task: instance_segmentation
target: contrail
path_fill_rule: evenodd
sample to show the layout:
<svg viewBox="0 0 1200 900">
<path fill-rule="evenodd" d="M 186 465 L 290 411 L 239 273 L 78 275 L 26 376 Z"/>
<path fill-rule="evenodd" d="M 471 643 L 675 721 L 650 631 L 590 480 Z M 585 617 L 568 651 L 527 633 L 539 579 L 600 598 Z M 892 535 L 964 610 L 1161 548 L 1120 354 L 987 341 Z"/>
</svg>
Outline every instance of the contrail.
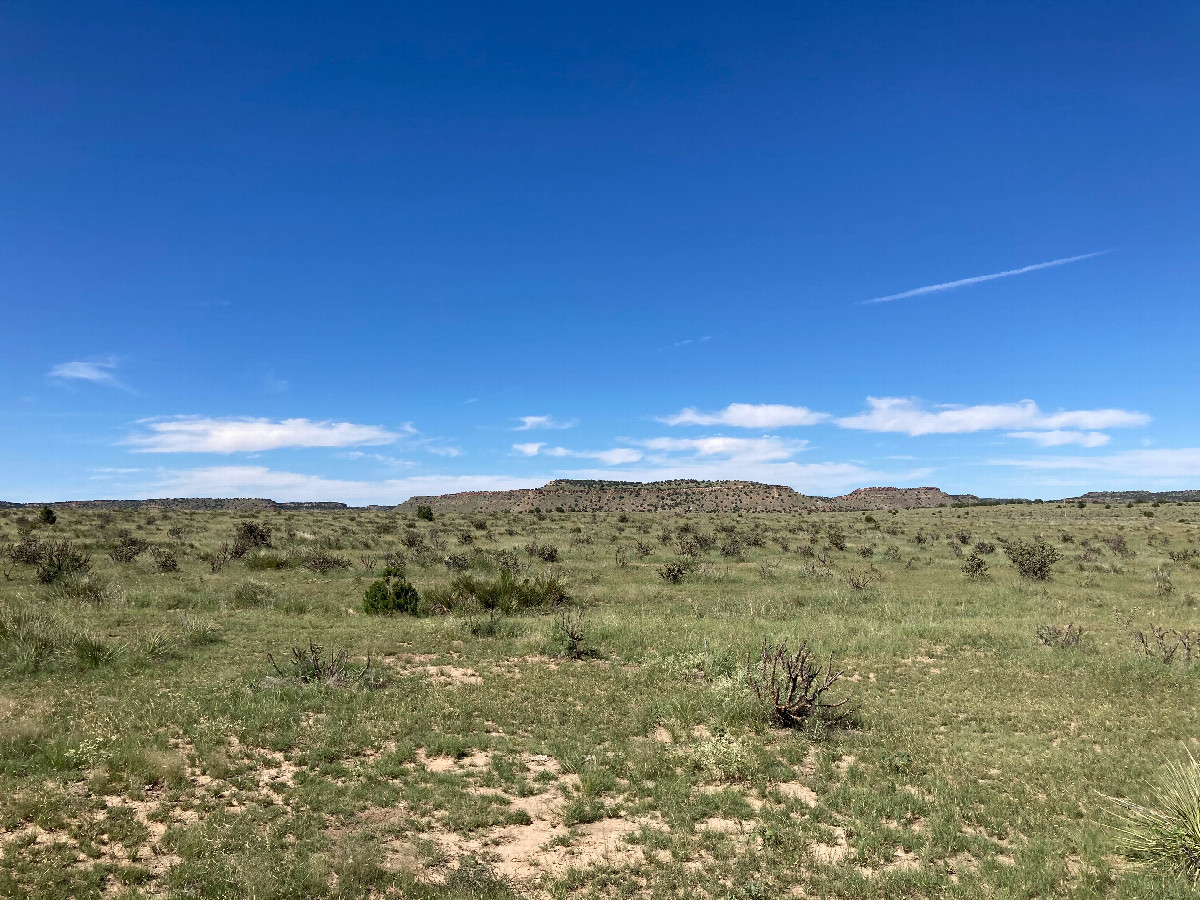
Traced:
<svg viewBox="0 0 1200 900">
<path fill-rule="evenodd" d="M 1112 249 L 1054 260 L 996 273 L 965 278 L 944 283 L 920 287 L 900 293 L 875 298 L 860 302 L 864 304 L 881 303 L 948 290 L 997 279 L 1013 276 L 1093 258 L 1112 252 Z"/>
</svg>

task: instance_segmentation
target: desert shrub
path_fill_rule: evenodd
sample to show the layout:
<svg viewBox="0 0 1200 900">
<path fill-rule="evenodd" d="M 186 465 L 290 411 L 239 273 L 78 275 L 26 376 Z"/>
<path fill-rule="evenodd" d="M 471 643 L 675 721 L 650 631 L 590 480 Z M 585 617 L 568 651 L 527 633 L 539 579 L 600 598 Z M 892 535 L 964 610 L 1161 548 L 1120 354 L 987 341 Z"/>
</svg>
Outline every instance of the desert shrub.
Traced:
<svg viewBox="0 0 1200 900">
<path fill-rule="evenodd" d="M 1130 628 L 1135 648 L 1140 655 L 1158 660 L 1169 665 L 1177 658 L 1186 663 L 1190 663 L 1194 655 L 1200 655 L 1200 631 L 1170 629 L 1152 625 L 1145 630 Z"/>
<path fill-rule="evenodd" d="M 433 521 L 434 517 L 432 506 L 425 504 L 417 505 L 415 515 L 418 520 Z"/>
<path fill-rule="evenodd" d="M 15 562 L 27 565 L 39 565 L 45 553 L 45 544 L 36 538 L 28 535 L 18 542 L 6 545 L 6 554 Z"/>
<path fill-rule="evenodd" d="M 841 552 L 846 550 L 846 537 L 844 531 L 836 524 L 830 523 L 826 530 L 826 536 L 830 546 L 837 551 Z"/>
<path fill-rule="evenodd" d="M 989 567 L 987 563 L 977 552 L 974 552 L 966 557 L 962 566 L 961 570 L 968 579 L 973 581 L 985 579 L 989 577 Z"/>
<path fill-rule="evenodd" d="M 236 529 L 233 547 L 231 552 L 234 557 L 240 559 L 252 550 L 272 547 L 272 529 L 268 526 L 255 522 L 242 522 Z"/>
<path fill-rule="evenodd" d="M 968 530 L 958 530 L 954 532 L 954 538 L 963 546 L 970 544 L 972 537 L 972 532 Z"/>
<path fill-rule="evenodd" d="M 1126 538 L 1122 535 L 1118 534 L 1105 539 L 1103 541 L 1111 552 L 1122 557 L 1127 558 L 1135 555 L 1128 547 Z"/>
<path fill-rule="evenodd" d="M 157 570 L 164 573 L 175 572 L 179 570 L 178 560 L 174 551 L 168 548 L 160 547 L 156 547 L 151 550 Z"/>
<path fill-rule="evenodd" d="M 894 546 L 889 546 L 883 551 L 882 558 L 890 562 L 899 562 L 901 558 L 901 555 L 898 548 Z"/>
<path fill-rule="evenodd" d="M 859 547 L 857 552 L 859 556 L 865 559 L 869 559 L 873 557 L 875 552 L 875 547 L 871 545 L 864 545 Z"/>
<path fill-rule="evenodd" d="M 403 570 L 384 569 L 382 578 L 372 583 L 366 590 L 364 597 L 364 611 L 368 614 L 383 614 L 404 613 L 410 615 L 417 615 L 419 608 L 419 596 L 417 591 L 404 577 Z"/>
<path fill-rule="evenodd" d="M 456 571 L 460 572 L 465 571 L 470 567 L 470 562 L 468 558 L 465 554 L 451 554 L 443 557 L 443 562 L 449 571 Z"/>
<path fill-rule="evenodd" d="M 406 532 L 401 539 L 404 546 L 413 551 L 419 551 L 425 549 L 426 545 L 423 535 L 416 532 Z"/>
<path fill-rule="evenodd" d="M 598 656 L 597 652 L 587 645 L 586 634 L 583 626 L 584 622 L 583 609 L 561 609 L 556 617 L 555 622 L 555 633 L 563 647 L 563 655 L 572 659 L 581 659 Z"/>
<path fill-rule="evenodd" d="M 558 548 L 552 545 L 538 545 L 535 541 L 526 545 L 525 550 L 528 555 L 552 563 L 557 561 L 559 554 Z"/>
<path fill-rule="evenodd" d="M 725 557 L 729 559 L 742 559 L 745 551 L 745 546 L 738 536 L 732 535 L 720 545 L 720 553 Z"/>
<path fill-rule="evenodd" d="M 658 572 L 659 576 L 671 584 L 677 584 L 681 582 L 688 572 L 688 566 L 682 562 L 668 562 L 659 567 Z"/>
<path fill-rule="evenodd" d="M 233 606 L 238 608 L 259 607 L 269 604 L 273 598 L 274 594 L 272 587 L 267 583 L 253 579 L 245 579 L 234 586 L 231 600 Z"/>
<path fill-rule="evenodd" d="M 555 608 L 569 603 L 571 598 L 562 579 L 552 574 L 543 574 L 519 580 L 509 569 L 501 569 L 497 579 L 478 578 L 468 574 L 460 575 L 453 580 L 447 597 L 435 596 L 428 599 L 438 601 L 444 608 L 451 609 L 462 603 L 472 603 L 485 610 L 499 610 L 505 613 L 511 613 L 530 608 Z"/>
<path fill-rule="evenodd" d="M 232 559 L 232 555 L 230 545 L 226 543 L 222 543 L 218 549 L 205 554 L 201 557 L 204 561 L 208 562 L 212 573 L 215 574 L 223 570 L 229 563 Z"/>
<path fill-rule="evenodd" d="M 882 580 L 882 573 L 873 566 L 869 566 L 866 570 L 861 571 L 857 571 L 853 568 L 848 569 L 844 574 L 845 581 L 854 591 L 865 591 L 872 585 Z"/>
<path fill-rule="evenodd" d="M 1065 649 L 1079 647 L 1084 633 L 1082 627 L 1069 622 L 1066 626 L 1047 624 L 1041 624 L 1036 627 L 1036 637 L 1040 645 L 1056 649 Z"/>
<path fill-rule="evenodd" d="M 53 526 L 57 521 L 57 517 L 53 510 L 47 506 L 42 506 L 38 513 L 38 522 L 42 525 Z"/>
<path fill-rule="evenodd" d="M 990 555 L 994 553 L 996 549 L 995 545 L 992 543 L 984 541 L 979 541 L 974 545 L 973 550 L 975 554 L 982 555 Z"/>
<path fill-rule="evenodd" d="M 799 728 L 811 721 L 820 721 L 830 725 L 842 724 L 849 719 L 851 712 L 846 705 L 850 698 L 832 701 L 826 695 L 842 676 L 842 671 L 833 669 L 832 652 L 824 663 L 817 659 L 807 641 L 802 642 L 795 652 L 789 651 L 786 640 L 775 643 L 765 637 L 757 657 L 752 654 L 746 659 L 746 680 L 757 699 L 766 706 L 769 721 L 778 727 Z"/>
<path fill-rule="evenodd" d="M 641 540 L 636 540 L 634 544 L 634 549 L 635 555 L 639 558 L 645 558 L 652 554 L 654 548 L 648 543 Z"/>
<path fill-rule="evenodd" d="M 124 535 L 109 549 L 108 554 L 114 563 L 121 564 L 133 563 L 140 555 L 149 549 L 148 541 L 129 535 Z"/>
<path fill-rule="evenodd" d="M 57 542 L 53 541 L 44 542 L 41 546 L 41 554 L 37 564 L 37 580 L 43 584 L 52 584 L 65 577 L 85 575 L 92 570 L 90 556 L 77 549 L 67 540 Z"/>
<path fill-rule="evenodd" d="M 1200 765 L 1188 749 L 1188 761 L 1169 763 L 1150 790 L 1152 797 L 1149 807 L 1124 798 L 1107 797 L 1115 807 L 1114 828 L 1123 854 L 1137 866 L 1184 879 L 1194 885 L 1200 882 Z"/>
<path fill-rule="evenodd" d="M 1050 577 L 1052 565 L 1062 558 L 1059 552 L 1042 540 L 1026 541 L 1017 540 L 1009 543 L 1005 548 L 1006 554 L 1021 576 L 1029 580 L 1044 581 Z"/>
<path fill-rule="evenodd" d="M 324 648 L 310 640 L 307 647 L 293 647 L 289 659 L 282 668 L 276 663 L 271 654 L 267 654 L 268 660 L 280 678 L 305 684 L 320 684 L 326 687 L 376 687 L 382 684 L 381 674 L 372 671 L 370 655 L 362 667 L 352 665 L 345 650 L 331 651 L 327 654 Z"/>
<path fill-rule="evenodd" d="M 320 574 L 337 569 L 350 569 L 352 564 L 349 559 L 323 549 L 310 549 L 301 554 L 300 562 L 303 567 L 309 570 Z"/>
<path fill-rule="evenodd" d="M 292 564 L 291 558 L 285 554 L 279 552 L 264 550 L 260 550 L 245 557 L 245 565 L 247 569 L 254 571 L 286 569 Z"/>
</svg>

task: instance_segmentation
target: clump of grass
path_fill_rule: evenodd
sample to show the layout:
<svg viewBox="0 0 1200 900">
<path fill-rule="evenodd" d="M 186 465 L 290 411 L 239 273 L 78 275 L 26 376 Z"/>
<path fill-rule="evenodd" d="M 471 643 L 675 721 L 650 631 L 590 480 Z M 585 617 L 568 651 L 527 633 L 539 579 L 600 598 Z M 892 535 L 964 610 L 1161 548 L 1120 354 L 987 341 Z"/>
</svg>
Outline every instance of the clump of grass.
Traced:
<svg viewBox="0 0 1200 900">
<path fill-rule="evenodd" d="M 1114 828 L 1117 833 L 1123 854 L 1136 866 L 1187 879 L 1194 885 L 1200 882 L 1200 765 L 1188 749 L 1186 762 L 1169 762 L 1152 789 L 1152 806 L 1145 806 L 1128 799 L 1107 797 L 1116 807 Z"/>
<path fill-rule="evenodd" d="M 310 640 L 307 647 L 292 647 L 290 658 L 282 669 L 275 661 L 271 653 L 267 654 L 268 660 L 280 678 L 297 681 L 303 684 L 320 684 L 326 687 L 375 687 L 382 684 L 382 676 L 373 670 L 370 655 L 361 668 L 350 664 L 346 650 L 331 651 L 327 654 L 324 647 Z"/>
<path fill-rule="evenodd" d="M 269 604 L 274 598 L 274 592 L 271 586 L 265 582 L 254 579 L 246 579 L 235 585 L 231 599 L 233 607 L 240 608 L 261 607 Z"/>
</svg>

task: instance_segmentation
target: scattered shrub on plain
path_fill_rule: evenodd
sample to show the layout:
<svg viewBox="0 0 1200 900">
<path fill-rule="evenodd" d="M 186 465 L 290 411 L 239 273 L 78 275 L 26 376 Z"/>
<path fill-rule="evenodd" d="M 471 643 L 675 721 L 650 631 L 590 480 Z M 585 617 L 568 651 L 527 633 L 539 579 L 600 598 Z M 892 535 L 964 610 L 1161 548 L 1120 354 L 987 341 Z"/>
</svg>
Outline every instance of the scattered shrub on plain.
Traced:
<svg viewBox="0 0 1200 900">
<path fill-rule="evenodd" d="M 782 727 L 799 728 L 811 721 L 820 721 L 830 725 L 842 724 L 849 719 L 852 711 L 846 707 L 849 697 L 831 702 L 825 695 L 843 675 L 842 670 L 833 670 L 833 653 L 824 664 L 817 659 L 807 641 L 802 641 L 795 652 L 789 651 L 786 640 L 776 643 L 764 637 L 758 656 L 748 655 L 746 662 L 746 680 L 757 699 L 766 705 L 770 723 Z"/>
<path fill-rule="evenodd" d="M 1064 626 L 1049 624 L 1041 624 L 1036 627 L 1036 637 L 1040 645 L 1056 649 L 1063 649 L 1076 648 L 1080 646 L 1084 632 L 1082 626 L 1069 623 Z"/>
<path fill-rule="evenodd" d="M 1030 541 L 1013 540 L 1005 546 L 1005 552 L 1021 576 L 1030 580 L 1041 581 L 1048 580 L 1052 574 L 1051 568 L 1054 563 L 1061 559 L 1061 553 L 1041 539 Z"/>
<path fill-rule="evenodd" d="M 364 611 L 368 614 L 384 614 L 402 613 L 410 615 L 417 615 L 419 610 L 419 596 L 417 590 L 407 581 L 403 570 L 388 568 L 383 570 L 383 577 L 370 585 L 366 590 L 364 597 Z"/>
</svg>

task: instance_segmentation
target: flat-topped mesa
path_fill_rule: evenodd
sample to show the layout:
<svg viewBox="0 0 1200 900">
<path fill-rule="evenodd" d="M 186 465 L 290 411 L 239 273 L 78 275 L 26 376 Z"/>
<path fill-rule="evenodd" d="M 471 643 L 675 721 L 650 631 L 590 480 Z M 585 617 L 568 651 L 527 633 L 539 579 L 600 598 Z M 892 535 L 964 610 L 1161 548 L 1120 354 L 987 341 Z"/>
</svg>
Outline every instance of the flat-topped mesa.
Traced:
<svg viewBox="0 0 1200 900">
<path fill-rule="evenodd" d="M 436 511 L 464 513 L 501 511 L 632 512 L 782 512 L 812 510 L 867 510 L 924 508 L 979 501 L 972 495 L 950 495 L 935 487 L 911 488 L 875 487 L 859 489 L 842 497 L 829 498 L 804 495 L 787 486 L 744 481 L 705 481 L 686 479 L 646 483 L 622 481 L 558 479 L 538 488 L 503 491 L 478 491 L 438 496 L 414 497 L 400 505 L 401 510 L 429 504 Z"/>
<path fill-rule="evenodd" d="M 438 496 L 414 497 L 399 506 L 402 510 L 426 504 L 446 512 L 469 512 L 557 510 L 580 512 L 771 512 L 794 511 L 812 508 L 824 500 L 800 494 L 786 486 L 743 481 L 677 480 L 647 483 L 620 481 L 559 479 L 548 483 L 544 487 L 506 491 L 478 491 Z"/>
<path fill-rule="evenodd" d="M 951 495 L 934 486 L 910 488 L 882 487 L 860 488 L 832 500 L 831 507 L 849 510 L 876 510 L 926 508 L 942 506 L 951 506 L 956 503 L 977 504 L 980 498 L 973 495 Z"/>
</svg>

